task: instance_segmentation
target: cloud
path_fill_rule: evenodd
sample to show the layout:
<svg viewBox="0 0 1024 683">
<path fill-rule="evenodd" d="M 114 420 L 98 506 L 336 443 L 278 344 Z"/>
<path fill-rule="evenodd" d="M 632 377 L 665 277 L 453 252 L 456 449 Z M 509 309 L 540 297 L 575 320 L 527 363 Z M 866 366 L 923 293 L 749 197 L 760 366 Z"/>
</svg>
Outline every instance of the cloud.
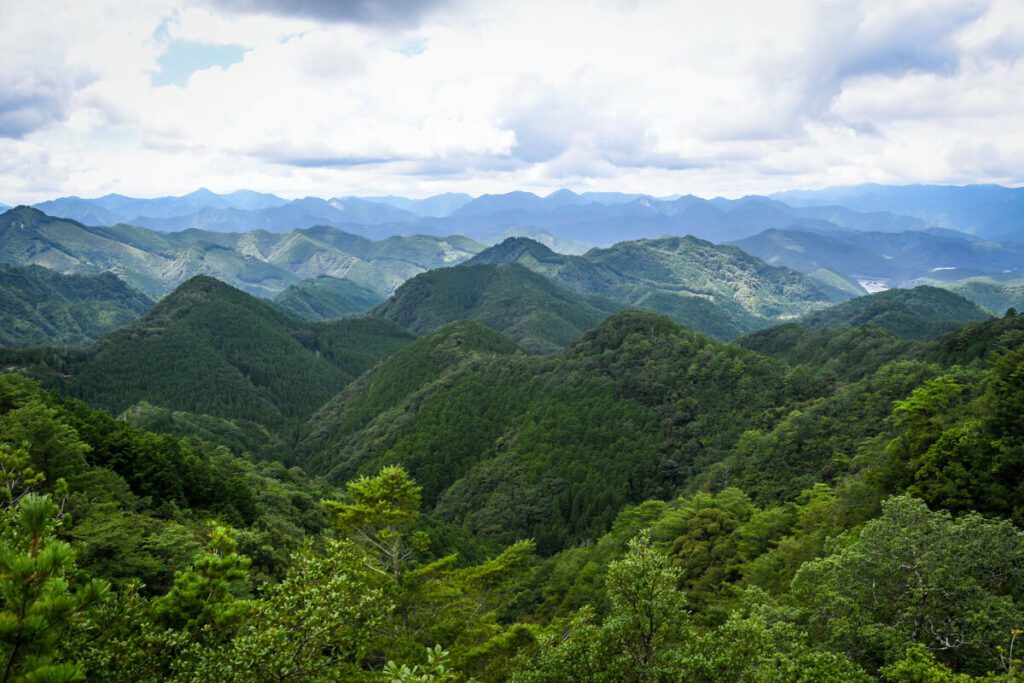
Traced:
<svg viewBox="0 0 1024 683">
<path fill-rule="evenodd" d="M 76 88 L 76 81 L 62 74 L 41 72 L 29 73 L 18 74 L 14 79 L 0 75 L 0 137 L 19 138 L 36 130 L 66 120 L 70 109 L 71 98 Z"/>
<path fill-rule="evenodd" d="M 947 74 L 955 72 L 960 65 L 962 54 L 957 38 L 958 33 L 985 14 L 989 3 L 976 0 L 957 0 L 953 2 L 935 2 L 905 9 L 898 3 L 865 8 L 846 37 L 846 44 L 839 53 L 835 71 L 838 79 L 866 75 L 898 76 L 912 72 Z"/>
<path fill-rule="evenodd" d="M 441 0 L 209 0 L 213 7 L 230 12 L 244 14 L 251 13 L 293 17 L 317 21 L 363 24 L 406 25 L 416 24 L 431 10 L 445 3 Z"/>
<path fill-rule="evenodd" d="M 34 15 L 23 6 L 7 7 L 0 1 L 0 15 L 4 16 L 4 21 L 0 23 L 0 43 L 3 54 L 0 69 L 0 137 L 17 138 L 65 121 L 72 112 L 72 100 L 76 93 L 96 80 L 97 75 L 88 63 L 69 63 L 64 46 L 54 39 L 53 33 L 46 24 L 36 23 Z"/>
<path fill-rule="evenodd" d="M 58 13 L 58 0 L 0 1 L 0 41 L 6 52 L 0 68 L 0 140 L 15 141 L 0 151 L 22 155 L 17 172 L 0 170 L 0 183 L 24 194 L 3 200 L 42 199 L 57 178 L 64 192 L 85 195 L 118 192 L 143 195 L 187 192 L 201 185 L 224 191 L 247 187 L 291 196 L 466 191 L 473 193 L 572 186 L 577 189 L 732 195 L 802 186 L 869 181 L 1013 180 L 1014 158 L 1024 158 L 1024 133 L 1018 123 L 1024 79 L 1024 8 L 1018 0 L 916 0 L 820 2 L 813 0 L 717 0 L 713 8 L 700 2 L 654 0 L 577 2 L 558 0 L 356 3 L 253 0 L 141 0 L 111 8 L 105 1 L 83 0 Z M 983 163 L 993 149 L 999 151 L 999 163 Z"/>
</svg>

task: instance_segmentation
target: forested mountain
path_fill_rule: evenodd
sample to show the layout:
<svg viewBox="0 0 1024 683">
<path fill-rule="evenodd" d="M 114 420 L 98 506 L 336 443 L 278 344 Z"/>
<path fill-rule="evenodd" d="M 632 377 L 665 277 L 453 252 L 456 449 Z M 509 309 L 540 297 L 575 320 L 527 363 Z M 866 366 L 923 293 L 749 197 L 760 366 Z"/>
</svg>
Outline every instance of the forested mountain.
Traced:
<svg viewBox="0 0 1024 683">
<path fill-rule="evenodd" d="M 404 347 L 351 384 L 340 394 L 325 404 L 309 422 L 299 447 L 304 454 L 306 468 L 312 471 L 324 471 L 339 466 L 336 460 L 352 450 L 345 445 L 375 418 L 382 424 L 395 418 L 409 397 L 466 361 L 482 362 L 493 358 L 523 352 L 520 348 L 508 338 L 476 321 L 463 320 L 448 324 Z"/>
<path fill-rule="evenodd" d="M 911 289 L 895 289 L 857 298 L 811 314 L 800 319 L 799 324 L 807 328 L 877 326 L 904 338 L 921 338 L 938 336 L 969 322 L 977 322 L 990 317 L 988 313 L 963 297 L 947 290 L 929 286 L 921 286 Z"/>
<path fill-rule="evenodd" d="M 209 277 L 198 275 L 177 288 L 136 323 L 107 335 L 87 353 L 73 355 L 61 362 L 58 376 L 41 374 L 69 394 L 117 414 L 144 400 L 164 408 L 230 419 L 248 420 L 277 431 L 304 418 L 370 366 L 412 340 L 412 335 L 387 320 L 365 318 L 325 323 L 302 323 L 286 316 L 269 304 Z"/>
<path fill-rule="evenodd" d="M 82 346 L 91 344 L 108 332 L 137 320 L 153 305 L 153 301 L 109 272 L 94 276 L 80 275 L 63 275 L 38 266 L 16 268 L 0 265 L 0 345 L 10 348 L 24 346 Z"/>
<path fill-rule="evenodd" d="M 818 284 L 789 269 L 772 267 L 736 248 L 716 245 L 691 237 L 618 243 L 606 249 L 593 249 L 581 256 L 567 256 L 555 253 L 537 242 L 524 238 L 511 238 L 476 255 L 468 263 L 518 263 L 578 293 L 603 297 L 627 306 L 663 313 L 693 330 L 710 334 L 721 339 L 732 339 L 743 333 L 769 325 L 771 319 L 792 317 L 850 296 L 838 289 Z"/>
<path fill-rule="evenodd" d="M 391 237 L 377 242 L 327 226 L 313 226 L 285 233 L 271 233 L 259 230 L 239 233 L 220 233 L 193 229 L 166 234 L 135 226 L 90 227 L 77 222 L 54 218 L 32 208 L 19 207 L 0 215 L 0 261 L 13 265 L 40 265 L 65 274 L 112 271 L 147 294 L 158 298 L 195 274 L 211 275 L 252 294 L 271 297 L 302 280 L 323 275 L 347 279 L 384 297 L 407 279 L 426 270 L 462 262 L 484 247 L 465 236 L 439 237 L 417 236 Z"/>
<path fill-rule="evenodd" d="M 275 233 L 156 232 L 135 226 L 91 228 L 20 207 L 0 217 L 3 254 L 92 275 L 62 275 L 36 268 L 3 271 L 49 283 L 89 283 L 40 292 L 47 304 L 111 287 L 142 297 L 103 269 L 126 272 L 155 289 L 197 271 L 215 271 L 265 294 L 289 286 L 271 303 L 203 274 L 188 279 L 141 317 L 84 349 L 6 349 L 0 357 L 0 652 L 12 680 L 277 681 L 709 682 L 842 681 L 1008 683 L 1019 680 L 1022 662 L 1012 651 L 1024 620 L 1024 427 L 1024 315 L 994 316 L 943 288 L 893 290 L 846 300 L 856 283 L 815 261 L 814 279 L 693 237 L 634 241 L 567 257 L 526 238 L 509 239 L 456 266 L 481 246 L 463 238 L 406 237 L 375 241 L 326 226 Z M 923 262 L 932 236 L 984 249 L 984 242 L 930 232 L 868 238 L 903 248 L 901 263 Z M 483 212 L 541 205 L 587 206 L 577 194 L 503 196 L 476 205 Z M 985 296 L 1013 297 L 1012 281 L 991 275 L 972 284 L 1004 287 Z M 321 323 L 377 301 L 408 278 L 369 314 Z M 757 329 L 734 343 L 718 343 L 695 328 L 730 337 Z M 614 196 L 605 205 L 626 207 L 644 197 Z M 620 308 L 665 310 L 694 330 L 655 313 Z"/>
<path fill-rule="evenodd" d="M 1009 309 L 1024 310 L 1024 280 L 1016 280 L 1008 282 L 1001 282 L 992 278 L 982 277 L 980 278 L 971 278 L 958 282 L 945 284 L 944 287 L 972 301 L 998 315 L 1005 313 Z"/>
<path fill-rule="evenodd" d="M 504 543 L 522 537 L 535 537 L 542 552 L 550 552 L 605 530 L 622 506 L 676 490 L 699 469 L 724 456 L 739 434 L 784 391 L 785 369 L 763 357 L 689 333 L 662 316 L 632 312 L 613 316 L 561 353 L 548 356 L 473 356 L 424 387 L 410 386 L 396 409 L 406 417 L 397 422 L 386 411 L 354 433 L 346 434 L 340 449 L 331 438 L 306 440 L 299 461 L 338 482 L 379 469 L 382 464 L 403 464 L 424 488 L 424 503 L 440 515 L 480 536 Z M 313 434 L 345 434 L 346 407 L 375 402 L 354 387 L 335 414 L 322 409 L 309 428 Z M 668 425 L 666 421 L 679 404 L 690 406 L 687 420 Z M 713 395 L 705 393 L 706 381 L 718 385 Z M 725 375 L 717 369 L 733 368 Z"/>
<path fill-rule="evenodd" d="M 27 569 L 0 575 L 5 603 L 22 599 L 59 638 L 45 639 L 12 610 L 11 628 L 23 629 L 34 659 L 2 642 L 14 672 L 57 666 L 101 680 L 374 680 L 589 681 L 789 681 L 1017 680 L 1005 654 L 1024 615 L 1019 568 L 1024 560 L 1021 484 L 1024 316 L 991 317 L 932 340 L 902 340 L 877 328 L 804 329 L 791 324 L 744 338 L 742 346 L 717 343 L 652 313 L 615 314 L 560 353 L 533 356 L 479 322 L 454 322 L 415 342 L 378 318 L 350 321 L 392 329 L 393 347 L 360 357 L 364 374 L 321 408 L 302 431 L 297 463 L 346 487 L 337 490 L 295 467 L 249 462 L 230 453 L 275 457 L 251 438 L 252 423 L 135 403 L 127 417 L 166 432 L 192 431 L 187 438 L 148 433 L 14 376 L 0 376 L 0 459 L 10 497 L 1 503 L 3 555 Z M 368 340 L 365 328 L 297 323 L 250 296 L 207 278 L 195 278 L 133 326 L 108 336 L 83 363 L 116 386 L 139 376 L 202 387 L 202 397 L 218 397 L 219 369 L 233 363 L 252 386 L 232 385 L 233 395 L 282 398 L 281 419 L 300 413 L 301 394 L 321 391 L 316 376 L 351 376 L 327 330 Z M 40 611 L 50 596 L 64 600 L 74 612 Z M 179 346 L 188 350 L 170 375 L 160 369 Z M 638 660 L 634 636 L 642 626 L 651 637 Z M 288 373 L 299 388 L 286 391 L 278 377 Z M 96 361 L 116 347 L 120 363 Z M 509 265 L 460 267 L 526 271 Z M 81 376 L 67 357 L 71 383 Z"/>
<path fill-rule="evenodd" d="M 478 264 L 433 270 L 417 276 L 399 287 L 393 296 L 369 313 L 393 321 L 417 334 L 424 334 L 456 320 L 477 320 L 506 335 L 525 348 L 535 352 L 548 352 L 562 347 L 576 339 L 610 313 L 622 307 L 612 302 L 598 297 L 578 294 L 517 264 L 496 265 Z"/>
<path fill-rule="evenodd" d="M 774 265 L 787 266 L 811 276 L 824 269 L 852 281 L 889 287 L 908 287 L 927 282 L 949 282 L 986 274 L 1002 278 L 1020 276 L 1024 255 L 1024 245 L 994 242 L 946 230 L 914 231 L 895 233 L 840 231 L 827 232 L 793 229 L 780 230 L 771 229 L 735 243 L 741 249 Z"/>
<path fill-rule="evenodd" d="M 366 311 L 381 302 L 383 298 L 375 292 L 360 286 L 348 279 L 319 276 L 290 286 L 274 298 L 274 303 L 280 310 L 297 319 L 313 321 L 332 320 Z"/>
</svg>

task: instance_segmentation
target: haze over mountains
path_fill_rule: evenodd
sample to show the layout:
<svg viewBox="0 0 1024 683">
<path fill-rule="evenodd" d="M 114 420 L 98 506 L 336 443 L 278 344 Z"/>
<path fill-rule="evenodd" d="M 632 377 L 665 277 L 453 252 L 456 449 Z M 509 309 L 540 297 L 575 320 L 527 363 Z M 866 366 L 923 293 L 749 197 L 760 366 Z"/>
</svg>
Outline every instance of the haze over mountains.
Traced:
<svg viewBox="0 0 1024 683">
<path fill-rule="evenodd" d="M 855 211 L 865 210 L 891 212 L 919 219 L 931 227 L 956 229 L 990 239 L 1021 241 L 1024 218 L 1024 188 L 1012 188 L 995 185 L 972 185 L 960 186 L 938 185 L 916 185 L 896 186 L 872 184 L 829 188 L 814 191 L 796 190 L 776 193 L 771 196 L 793 206 L 803 207 L 823 204 L 840 206 Z"/>
<path fill-rule="evenodd" d="M 770 228 L 847 229 L 888 232 L 942 227 L 1002 240 L 1024 240 L 1024 227 L 1021 223 L 1024 189 L 993 186 L 862 186 L 809 192 L 797 191 L 736 199 L 705 199 L 691 195 L 658 198 L 641 194 L 557 191 L 543 197 L 527 192 L 487 195 L 444 194 L 418 200 L 392 196 L 284 199 L 273 195 L 244 190 L 222 195 L 203 189 L 178 197 L 139 199 L 114 194 L 92 199 L 63 197 L 34 205 L 45 213 L 91 225 L 131 224 L 161 231 L 196 229 L 223 232 L 262 230 L 278 232 L 324 224 L 372 238 L 401 234 L 460 234 L 484 241 L 498 241 L 507 230 L 526 227 L 549 232 L 559 238 L 602 246 L 629 239 L 689 234 L 715 242 L 739 240 Z"/>
</svg>

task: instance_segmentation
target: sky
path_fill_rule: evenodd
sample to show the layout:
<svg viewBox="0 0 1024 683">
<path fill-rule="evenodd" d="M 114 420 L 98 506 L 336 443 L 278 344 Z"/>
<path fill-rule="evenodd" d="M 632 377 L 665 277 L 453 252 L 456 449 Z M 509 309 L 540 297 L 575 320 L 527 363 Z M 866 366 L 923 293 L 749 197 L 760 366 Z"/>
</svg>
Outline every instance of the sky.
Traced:
<svg viewBox="0 0 1024 683">
<path fill-rule="evenodd" d="M 618 1 L 296 0 L 0 0 L 0 203 L 28 203 L 65 195 L 92 197 L 112 192 L 143 197 L 183 194 L 202 186 L 221 193 L 246 188 L 288 197 L 398 194 L 419 197 L 450 191 L 478 194 L 525 190 L 546 193 L 557 189 L 735 196 L 866 182 L 1024 185 L 1024 1 L 1020 0 L 624 0 Z"/>
</svg>

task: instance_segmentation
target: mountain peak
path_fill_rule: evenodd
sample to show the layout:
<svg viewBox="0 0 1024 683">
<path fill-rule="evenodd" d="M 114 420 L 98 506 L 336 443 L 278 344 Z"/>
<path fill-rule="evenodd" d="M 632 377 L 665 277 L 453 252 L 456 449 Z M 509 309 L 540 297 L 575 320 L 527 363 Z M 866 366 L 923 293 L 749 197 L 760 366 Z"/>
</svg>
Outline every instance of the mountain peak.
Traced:
<svg viewBox="0 0 1024 683">
<path fill-rule="evenodd" d="M 674 322 L 667 316 L 651 312 L 628 309 L 609 316 L 589 331 L 570 348 L 576 351 L 595 353 L 620 347 L 627 337 L 636 334 L 647 336 L 651 338 L 662 337 L 682 332 L 685 328 Z"/>
<path fill-rule="evenodd" d="M 250 296 L 212 276 L 203 274 L 199 274 L 187 279 L 179 285 L 169 294 L 160 301 L 154 311 L 158 309 L 174 309 L 186 301 L 189 307 L 198 302 L 218 298 L 224 295 L 235 294 L 246 297 Z M 253 301 L 259 301 L 253 297 Z"/>
<path fill-rule="evenodd" d="M 507 238 L 500 243 L 482 251 L 467 262 L 467 264 L 500 264 L 516 262 L 528 255 L 539 262 L 560 262 L 564 257 L 546 246 L 530 238 L 514 236 Z"/>
</svg>

